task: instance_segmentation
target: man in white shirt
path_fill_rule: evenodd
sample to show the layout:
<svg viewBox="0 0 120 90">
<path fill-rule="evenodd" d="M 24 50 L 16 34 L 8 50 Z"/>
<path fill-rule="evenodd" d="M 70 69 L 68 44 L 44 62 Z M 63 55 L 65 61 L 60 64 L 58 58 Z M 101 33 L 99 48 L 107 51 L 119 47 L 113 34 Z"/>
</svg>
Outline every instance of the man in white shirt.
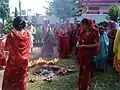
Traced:
<svg viewBox="0 0 120 90">
<path fill-rule="evenodd" d="M 37 34 L 36 33 L 36 30 L 34 26 L 33 26 L 31 21 L 29 21 L 27 25 L 27 27 L 30 31 L 32 34 L 33 35 Z"/>
<path fill-rule="evenodd" d="M 36 31 L 35 27 L 33 26 L 31 21 L 30 20 L 27 24 L 27 29 L 31 37 L 31 51 L 30 52 L 34 51 L 33 50 L 33 45 L 35 37 Z"/>
</svg>

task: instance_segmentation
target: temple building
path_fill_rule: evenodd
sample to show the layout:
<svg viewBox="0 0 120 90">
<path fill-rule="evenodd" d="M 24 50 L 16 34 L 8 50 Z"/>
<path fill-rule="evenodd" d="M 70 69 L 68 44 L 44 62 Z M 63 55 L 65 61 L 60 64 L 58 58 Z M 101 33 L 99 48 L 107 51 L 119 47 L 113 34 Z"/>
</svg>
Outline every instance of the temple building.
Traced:
<svg viewBox="0 0 120 90">
<path fill-rule="evenodd" d="M 120 4 L 120 0 L 81 0 L 79 1 L 82 7 L 82 11 L 83 10 L 85 14 L 106 14 L 107 13 L 110 6 L 116 4 Z"/>
</svg>

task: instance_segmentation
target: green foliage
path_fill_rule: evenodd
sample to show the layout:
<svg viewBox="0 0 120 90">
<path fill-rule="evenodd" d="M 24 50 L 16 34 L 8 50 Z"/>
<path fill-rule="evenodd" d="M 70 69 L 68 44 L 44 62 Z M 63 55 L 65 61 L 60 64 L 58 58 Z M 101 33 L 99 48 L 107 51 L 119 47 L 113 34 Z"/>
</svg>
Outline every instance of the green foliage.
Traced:
<svg viewBox="0 0 120 90">
<path fill-rule="evenodd" d="M 44 7 L 46 10 L 46 15 L 51 15 L 49 16 L 53 15 L 53 6 L 52 8 L 53 3 L 52 2 L 48 2 L 49 4 L 49 6 L 48 7 Z"/>
<path fill-rule="evenodd" d="M 47 8 L 45 9 L 47 9 L 46 14 L 51 15 L 52 14 L 62 19 L 70 18 L 71 17 L 75 15 L 75 1 L 77 0 L 53 0 L 53 2 L 48 3 L 51 5 Z"/>
<path fill-rule="evenodd" d="M 109 9 L 108 13 L 109 17 L 109 19 L 116 21 L 117 21 L 118 17 L 120 17 L 120 5 L 112 5 Z"/>
<path fill-rule="evenodd" d="M 4 20 L 6 20 L 8 18 L 10 10 L 9 7 L 9 0 L 0 0 L 0 19 L 1 17 L 4 25 Z"/>
<path fill-rule="evenodd" d="M 11 30 L 13 29 L 12 20 L 13 22 L 13 17 L 11 17 L 9 16 L 7 21 L 4 27 L 3 33 L 7 33 Z"/>
<path fill-rule="evenodd" d="M 40 28 L 39 27 L 35 27 L 36 29 L 35 39 L 38 40 L 40 40 L 41 35 Z"/>
</svg>

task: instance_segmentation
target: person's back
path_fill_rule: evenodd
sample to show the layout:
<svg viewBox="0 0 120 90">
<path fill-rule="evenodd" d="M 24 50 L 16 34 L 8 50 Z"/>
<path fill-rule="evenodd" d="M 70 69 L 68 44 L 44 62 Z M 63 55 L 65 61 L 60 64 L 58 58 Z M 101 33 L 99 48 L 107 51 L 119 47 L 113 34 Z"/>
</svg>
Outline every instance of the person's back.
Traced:
<svg viewBox="0 0 120 90">
<path fill-rule="evenodd" d="M 28 64 L 28 60 L 30 56 L 30 37 L 29 33 L 25 30 L 24 31 L 25 23 L 20 17 L 16 17 L 13 22 L 13 26 L 16 27 L 8 33 L 5 45 L 5 49 L 9 52 L 9 56 L 6 67 L 4 74 L 4 77 L 2 86 L 2 90 L 17 90 L 17 89 L 21 90 L 25 90 L 27 89 L 26 86 L 26 77 Z"/>
</svg>

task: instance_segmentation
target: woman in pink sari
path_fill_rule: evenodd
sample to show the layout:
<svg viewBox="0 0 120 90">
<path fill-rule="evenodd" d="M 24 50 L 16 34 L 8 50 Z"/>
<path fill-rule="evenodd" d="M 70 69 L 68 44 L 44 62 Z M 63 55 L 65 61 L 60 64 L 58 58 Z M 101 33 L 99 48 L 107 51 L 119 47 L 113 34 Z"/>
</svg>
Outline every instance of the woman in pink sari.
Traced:
<svg viewBox="0 0 120 90">
<path fill-rule="evenodd" d="M 2 90 L 27 90 L 26 86 L 27 78 L 26 79 L 28 64 L 28 60 L 30 56 L 30 36 L 28 32 L 24 29 L 25 25 L 25 23 L 20 17 L 16 17 L 13 22 L 13 26 L 15 27 L 13 30 L 8 33 L 6 42 L 5 47 L 5 49 L 9 52 L 9 56 L 6 67 L 4 74 L 3 82 L 2 86 Z"/>
<path fill-rule="evenodd" d="M 76 47 L 78 47 L 78 52 L 77 56 L 79 61 L 80 71 L 79 75 L 78 84 L 79 90 L 88 90 L 88 87 L 90 83 L 90 80 L 93 74 L 93 68 L 92 68 L 94 61 L 94 57 L 97 53 L 99 49 L 100 42 L 99 37 L 100 39 L 98 31 L 94 26 L 91 19 L 86 18 L 82 20 L 81 25 L 82 26 L 80 32 Z"/>
</svg>

